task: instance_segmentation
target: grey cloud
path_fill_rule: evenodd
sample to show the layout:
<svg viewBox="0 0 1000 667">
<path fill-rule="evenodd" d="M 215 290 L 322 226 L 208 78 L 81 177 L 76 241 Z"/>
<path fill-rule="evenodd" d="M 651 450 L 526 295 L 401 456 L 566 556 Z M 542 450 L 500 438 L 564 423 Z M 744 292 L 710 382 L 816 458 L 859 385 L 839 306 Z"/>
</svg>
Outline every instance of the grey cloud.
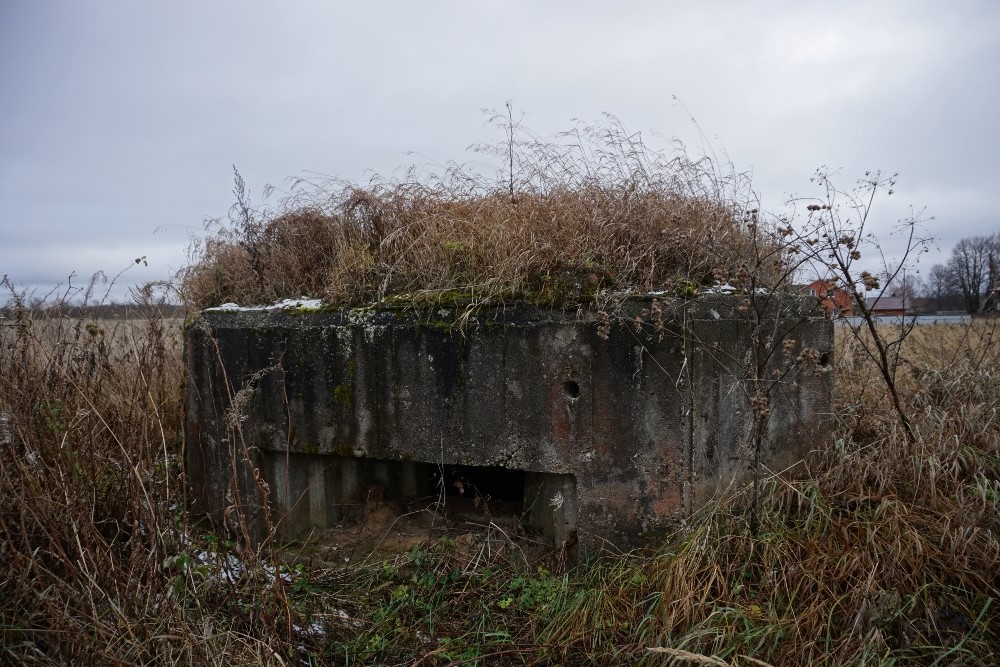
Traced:
<svg viewBox="0 0 1000 667">
<path fill-rule="evenodd" d="M 573 117 L 594 120 L 604 111 L 614 112 L 630 129 L 682 138 L 694 152 L 706 148 L 752 173 L 767 205 L 778 207 L 789 194 L 810 194 L 809 176 L 820 163 L 839 168 L 847 184 L 872 167 L 901 172 L 898 194 L 879 207 L 875 229 L 883 233 L 913 205 L 937 217 L 943 255 L 960 237 L 997 230 L 990 200 L 1000 173 L 1000 153 L 993 112 L 997 107 L 1000 7 L 991 2 L 899 2 L 807 5 L 792 2 L 667 4 L 586 2 L 457 4 L 445 3 L 100 3 L 96 5 L 27 3 L 0 10 L 0 114 L 0 272 L 41 288 L 61 281 L 71 272 L 116 271 L 122 259 L 155 247 L 157 259 L 139 279 L 164 277 L 183 264 L 187 231 L 199 229 L 203 217 L 224 215 L 231 201 L 231 165 L 236 162 L 254 190 L 310 170 L 362 180 L 370 169 L 386 174 L 411 162 L 479 159 L 464 152 L 468 144 L 497 138 L 479 110 L 512 98 L 530 127 L 543 136 L 568 128 Z"/>
</svg>

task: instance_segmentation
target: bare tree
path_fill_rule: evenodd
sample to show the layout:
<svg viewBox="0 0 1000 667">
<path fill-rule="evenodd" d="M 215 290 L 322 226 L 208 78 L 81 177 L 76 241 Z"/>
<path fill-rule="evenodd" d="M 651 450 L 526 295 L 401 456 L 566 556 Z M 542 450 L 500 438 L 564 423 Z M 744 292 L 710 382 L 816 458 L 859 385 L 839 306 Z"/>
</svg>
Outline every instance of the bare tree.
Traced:
<svg viewBox="0 0 1000 667">
<path fill-rule="evenodd" d="M 954 276 L 949 266 L 944 264 L 935 264 L 928 273 L 921 294 L 932 306 L 935 311 L 958 309 L 962 306 L 962 298 Z"/>
<path fill-rule="evenodd" d="M 953 249 L 947 266 L 957 287 L 961 293 L 966 310 L 970 313 L 979 313 L 982 309 L 987 290 L 991 287 L 991 280 L 997 280 L 997 236 L 991 237 L 971 237 L 960 240 Z"/>
<path fill-rule="evenodd" d="M 902 299 L 905 308 L 909 309 L 913 307 L 917 297 L 921 292 L 923 288 L 923 281 L 918 273 L 914 271 L 908 271 L 904 268 L 899 270 L 892 270 L 886 273 L 894 277 L 887 281 L 886 287 L 882 292 Z"/>
<path fill-rule="evenodd" d="M 875 363 L 881 374 L 907 441 L 911 445 L 918 442 L 907 411 L 902 401 L 896 379 L 902 344 L 914 325 L 913 319 L 903 321 L 898 329 L 879 327 L 876 317 L 866 305 L 864 292 L 875 292 L 878 298 L 888 294 L 889 285 L 906 283 L 904 276 L 920 255 L 927 251 L 931 237 L 925 235 L 923 211 L 900 222 L 896 230 L 904 237 L 905 249 L 897 263 L 890 267 L 878 241 L 867 229 L 877 194 L 882 191 L 891 196 L 895 183 L 895 175 L 886 175 L 879 171 L 868 172 L 852 191 L 844 191 L 836 187 L 827 172 L 821 168 L 812 179 L 822 190 L 822 194 L 806 207 L 808 215 L 804 225 L 796 234 L 793 248 L 815 265 L 818 273 L 831 275 L 841 289 L 850 296 L 861 321 L 846 325 L 864 353 Z M 864 251 L 884 268 L 877 274 L 858 270 Z"/>
</svg>

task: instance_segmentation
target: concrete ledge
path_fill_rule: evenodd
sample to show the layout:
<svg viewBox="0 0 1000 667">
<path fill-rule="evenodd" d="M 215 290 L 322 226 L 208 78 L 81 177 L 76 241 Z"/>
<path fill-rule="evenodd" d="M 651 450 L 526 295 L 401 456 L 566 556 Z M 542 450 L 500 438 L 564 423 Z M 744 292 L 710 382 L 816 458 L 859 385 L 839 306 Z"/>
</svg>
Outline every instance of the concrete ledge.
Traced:
<svg viewBox="0 0 1000 667">
<path fill-rule="evenodd" d="M 520 471 L 523 477 L 497 477 L 521 499 L 520 517 L 556 545 L 578 542 L 586 549 L 609 543 L 623 549 L 647 543 L 703 505 L 748 469 L 747 440 L 751 417 L 747 361 L 754 355 L 753 332 L 777 342 L 766 370 L 788 371 L 774 384 L 760 462 L 771 470 L 784 470 L 831 440 L 833 324 L 815 312 L 815 299 L 784 295 L 761 296 L 755 304 L 760 320 L 739 296 L 709 295 L 687 302 L 632 297 L 608 318 L 591 310 L 566 312 L 519 305 L 478 310 L 460 321 L 461 310 L 442 308 L 430 314 L 388 308 L 327 311 L 205 311 L 186 326 L 188 472 L 192 490 L 192 508 L 220 522 L 237 515 L 259 536 L 270 517 L 288 538 L 342 520 L 368 484 L 377 483 L 393 498 L 435 494 L 434 471 L 462 470 L 489 485 L 490 470 Z M 800 349 L 815 348 L 821 367 L 791 363 Z M 794 340 L 794 355 L 783 354 L 781 340 Z"/>
</svg>

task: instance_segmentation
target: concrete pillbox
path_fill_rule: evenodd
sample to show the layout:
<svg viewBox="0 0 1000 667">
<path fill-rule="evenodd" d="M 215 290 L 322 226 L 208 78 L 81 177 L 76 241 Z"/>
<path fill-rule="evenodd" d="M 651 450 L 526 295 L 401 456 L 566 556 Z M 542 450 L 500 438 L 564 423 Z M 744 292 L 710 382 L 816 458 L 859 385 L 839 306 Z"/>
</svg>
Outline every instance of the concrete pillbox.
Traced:
<svg viewBox="0 0 1000 667">
<path fill-rule="evenodd" d="M 192 509 L 220 522 L 235 511 L 259 537 L 270 519 L 287 539 L 341 521 L 367 483 L 377 482 L 392 499 L 434 494 L 434 477 L 448 466 L 478 475 L 522 504 L 518 516 L 556 546 L 574 544 L 589 550 L 608 543 L 622 549 L 651 543 L 747 472 L 754 358 L 765 348 L 772 350 L 762 380 L 770 391 L 770 412 L 758 458 L 761 466 L 776 472 L 791 469 L 812 450 L 829 444 L 832 431 L 832 323 L 816 311 L 816 299 L 784 294 L 757 295 L 751 309 L 742 295 L 703 295 L 691 300 L 631 296 L 613 311 L 547 309 L 517 303 L 505 307 L 413 309 L 377 307 L 339 310 L 207 310 L 191 320 L 184 333 L 188 376 L 186 418 L 188 465 Z"/>
</svg>

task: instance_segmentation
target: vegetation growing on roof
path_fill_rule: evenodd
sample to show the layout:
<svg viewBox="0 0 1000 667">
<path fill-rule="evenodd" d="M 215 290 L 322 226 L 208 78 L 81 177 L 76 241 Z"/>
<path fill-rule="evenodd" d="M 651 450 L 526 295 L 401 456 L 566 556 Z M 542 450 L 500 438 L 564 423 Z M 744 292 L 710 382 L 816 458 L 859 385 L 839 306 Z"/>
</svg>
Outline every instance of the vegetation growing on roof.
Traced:
<svg viewBox="0 0 1000 667">
<path fill-rule="evenodd" d="M 734 276 L 752 266 L 761 281 L 756 203 L 748 178 L 708 158 L 692 159 L 679 145 L 668 151 L 652 148 L 609 115 L 603 124 L 579 126 L 550 140 L 539 138 L 505 115 L 496 122 L 505 137 L 496 144 L 473 148 L 500 163 L 492 170 L 479 164 L 450 164 L 438 171 L 422 172 L 412 167 L 401 180 L 375 176 L 366 185 L 333 178 L 316 180 L 298 179 L 275 207 L 253 207 L 244 180 L 236 173 L 235 202 L 228 219 L 210 222 L 207 235 L 191 249 L 191 265 L 183 272 L 182 293 L 189 305 L 200 308 L 226 303 L 259 304 L 308 294 L 336 306 L 378 302 L 403 295 L 411 304 L 435 304 L 458 293 L 477 305 L 519 299 L 560 306 L 587 302 L 603 289 L 626 291 L 682 290 L 685 285 L 711 282 L 714 275 Z"/>
</svg>

